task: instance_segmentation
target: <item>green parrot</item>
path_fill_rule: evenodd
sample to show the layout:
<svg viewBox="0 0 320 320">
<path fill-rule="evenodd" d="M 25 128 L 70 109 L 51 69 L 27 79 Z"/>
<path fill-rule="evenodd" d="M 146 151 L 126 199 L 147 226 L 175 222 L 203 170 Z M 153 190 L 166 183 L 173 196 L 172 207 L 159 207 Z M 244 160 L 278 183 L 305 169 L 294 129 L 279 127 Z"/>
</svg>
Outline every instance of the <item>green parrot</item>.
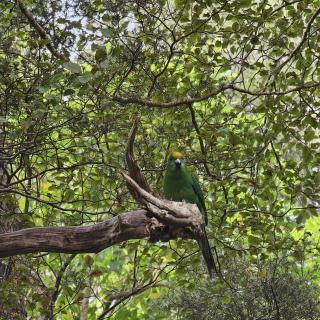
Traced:
<svg viewBox="0 0 320 320">
<path fill-rule="evenodd" d="M 205 226 L 208 222 L 204 198 L 203 194 L 196 176 L 189 171 L 184 161 L 182 153 L 174 151 L 170 153 L 164 179 L 164 194 L 167 199 L 175 201 L 183 201 L 196 204 L 204 217 L 205 224 L 203 224 L 203 235 L 197 240 L 198 244 L 201 249 L 210 277 L 213 278 L 214 272 L 217 273 L 217 269 L 213 257 L 210 246 L 205 229 Z"/>
</svg>

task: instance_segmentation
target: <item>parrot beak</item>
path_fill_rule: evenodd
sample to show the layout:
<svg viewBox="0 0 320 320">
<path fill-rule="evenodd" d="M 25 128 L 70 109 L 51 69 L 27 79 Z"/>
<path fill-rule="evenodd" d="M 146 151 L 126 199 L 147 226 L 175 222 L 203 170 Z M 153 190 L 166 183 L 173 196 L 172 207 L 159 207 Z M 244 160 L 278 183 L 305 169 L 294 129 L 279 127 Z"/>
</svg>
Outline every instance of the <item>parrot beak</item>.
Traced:
<svg viewBox="0 0 320 320">
<path fill-rule="evenodd" d="M 176 161 L 174 161 L 177 168 L 180 168 L 181 164 L 181 160 L 178 158 L 176 159 L 174 160 Z"/>
</svg>

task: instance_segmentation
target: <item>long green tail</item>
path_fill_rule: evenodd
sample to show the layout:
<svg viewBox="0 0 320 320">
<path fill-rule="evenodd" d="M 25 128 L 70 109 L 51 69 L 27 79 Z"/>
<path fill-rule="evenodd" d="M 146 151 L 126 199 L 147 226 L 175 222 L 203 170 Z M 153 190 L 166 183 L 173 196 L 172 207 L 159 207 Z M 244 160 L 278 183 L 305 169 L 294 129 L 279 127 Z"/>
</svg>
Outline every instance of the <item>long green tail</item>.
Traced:
<svg viewBox="0 0 320 320">
<path fill-rule="evenodd" d="M 201 238 L 197 239 L 198 244 L 201 249 L 210 277 L 211 278 L 213 278 L 215 273 L 217 274 L 218 272 L 212 253 L 210 246 L 205 229 L 205 227 L 203 227 L 203 236 L 202 234 Z"/>
</svg>

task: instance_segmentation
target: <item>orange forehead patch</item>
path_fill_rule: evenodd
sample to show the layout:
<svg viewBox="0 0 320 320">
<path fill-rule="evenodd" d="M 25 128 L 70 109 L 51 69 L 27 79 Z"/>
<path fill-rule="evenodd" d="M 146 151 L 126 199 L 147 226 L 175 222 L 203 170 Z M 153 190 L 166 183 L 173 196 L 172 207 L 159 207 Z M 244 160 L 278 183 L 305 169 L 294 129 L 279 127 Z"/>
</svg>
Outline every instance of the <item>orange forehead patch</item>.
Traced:
<svg viewBox="0 0 320 320">
<path fill-rule="evenodd" d="M 180 158 L 179 159 L 183 158 L 183 154 L 181 152 L 177 151 L 173 151 L 170 153 L 170 157 L 174 158 L 172 159 L 176 159 Z"/>
</svg>

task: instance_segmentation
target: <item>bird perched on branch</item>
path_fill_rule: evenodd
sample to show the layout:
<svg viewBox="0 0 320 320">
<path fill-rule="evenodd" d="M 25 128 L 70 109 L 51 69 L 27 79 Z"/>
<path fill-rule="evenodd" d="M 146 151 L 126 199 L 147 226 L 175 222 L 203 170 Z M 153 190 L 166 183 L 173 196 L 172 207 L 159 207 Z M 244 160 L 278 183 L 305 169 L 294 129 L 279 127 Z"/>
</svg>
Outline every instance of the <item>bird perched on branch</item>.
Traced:
<svg viewBox="0 0 320 320">
<path fill-rule="evenodd" d="M 173 150 L 170 154 L 164 178 L 164 194 L 167 199 L 175 201 L 184 201 L 188 203 L 192 203 L 197 205 L 202 215 L 203 215 L 205 224 L 202 225 L 203 234 L 197 239 L 198 244 L 201 249 L 211 279 L 217 270 L 211 250 L 205 229 L 205 226 L 208 222 L 204 198 L 201 188 L 200 188 L 197 176 L 191 173 L 186 166 L 182 153 Z"/>
</svg>

